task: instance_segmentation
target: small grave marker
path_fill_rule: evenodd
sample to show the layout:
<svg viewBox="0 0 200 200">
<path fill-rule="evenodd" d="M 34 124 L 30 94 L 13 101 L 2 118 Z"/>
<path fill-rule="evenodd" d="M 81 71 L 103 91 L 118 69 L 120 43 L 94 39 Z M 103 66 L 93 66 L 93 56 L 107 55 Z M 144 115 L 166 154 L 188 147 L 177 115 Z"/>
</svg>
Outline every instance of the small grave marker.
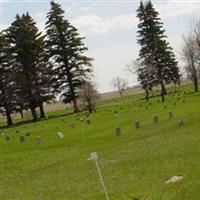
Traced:
<svg viewBox="0 0 200 200">
<path fill-rule="evenodd" d="M 169 119 L 172 119 L 173 117 L 173 113 L 171 112 L 168 113 Z"/>
<path fill-rule="evenodd" d="M 63 139 L 64 137 L 63 133 L 61 132 L 57 132 L 56 134 L 59 138 Z"/>
<path fill-rule="evenodd" d="M 153 116 L 153 121 L 154 123 L 158 123 L 159 121 L 158 116 L 156 115 Z"/>
<path fill-rule="evenodd" d="M 43 138 L 41 136 L 37 136 L 36 139 L 37 144 L 39 144 L 43 143 Z"/>
<path fill-rule="evenodd" d="M 20 142 L 24 142 L 25 141 L 25 137 L 24 136 L 20 136 Z"/>
<path fill-rule="evenodd" d="M 140 128 L 140 123 L 137 119 L 135 123 L 135 128 L 138 129 Z"/>
<path fill-rule="evenodd" d="M 10 136 L 6 135 L 4 137 L 4 141 L 7 142 L 10 140 Z"/>
<path fill-rule="evenodd" d="M 184 124 L 184 121 L 182 119 L 178 121 L 178 125 L 181 126 L 185 125 Z"/>
<path fill-rule="evenodd" d="M 90 119 L 87 119 L 86 122 L 87 124 L 91 124 L 91 123 Z"/>
<path fill-rule="evenodd" d="M 120 127 L 116 127 L 115 130 L 115 134 L 116 136 L 120 136 L 121 135 L 121 131 Z"/>
</svg>

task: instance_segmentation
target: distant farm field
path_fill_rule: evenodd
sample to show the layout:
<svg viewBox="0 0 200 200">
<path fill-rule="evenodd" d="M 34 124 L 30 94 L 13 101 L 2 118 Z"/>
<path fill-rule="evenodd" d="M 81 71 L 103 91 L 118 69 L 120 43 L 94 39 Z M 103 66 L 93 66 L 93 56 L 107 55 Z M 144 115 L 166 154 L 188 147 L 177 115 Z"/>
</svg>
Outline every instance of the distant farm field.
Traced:
<svg viewBox="0 0 200 200">
<path fill-rule="evenodd" d="M 101 185 L 94 161 L 88 160 L 91 152 L 97 152 L 99 157 L 98 162 L 111 200 L 131 200 L 135 199 L 142 200 L 200 200 L 199 190 L 200 184 L 200 93 L 192 93 L 191 86 L 185 86 L 166 98 L 166 103 L 160 103 L 159 97 L 151 98 L 148 103 L 141 99 L 144 94 L 138 94 L 120 99 L 107 100 L 100 104 L 96 112 L 90 115 L 91 125 L 87 120 L 84 112 L 77 115 L 69 113 L 69 109 L 56 112 L 49 112 L 48 119 L 34 123 L 24 122 L 13 127 L 1 129 L 0 152 L 0 172 L 1 176 L 0 183 L 0 199 L 5 200 L 101 200 L 106 199 Z M 175 183 L 165 184 L 167 180 L 176 175 L 181 175 L 183 179 Z M 121 136 L 115 136 L 115 127 L 121 128 Z M 140 128 L 136 129 L 134 124 L 137 119 L 140 124 Z M 153 115 L 158 115 L 158 123 L 153 122 Z M 169 119 L 168 112 L 173 112 L 173 117 Z M 65 138 L 60 138 L 57 132 L 61 132 Z M 183 124 L 179 124 L 182 119 Z"/>
</svg>

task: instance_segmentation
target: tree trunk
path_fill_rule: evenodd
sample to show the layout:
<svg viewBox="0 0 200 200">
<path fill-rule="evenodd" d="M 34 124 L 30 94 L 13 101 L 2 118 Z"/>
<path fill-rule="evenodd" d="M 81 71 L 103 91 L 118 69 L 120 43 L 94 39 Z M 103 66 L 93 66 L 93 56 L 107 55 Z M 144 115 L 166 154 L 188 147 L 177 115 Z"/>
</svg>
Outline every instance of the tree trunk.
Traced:
<svg viewBox="0 0 200 200">
<path fill-rule="evenodd" d="M 30 107 L 33 119 L 33 121 L 37 121 L 38 120 L 37 113 L 34 107 L 32 106 Z"/>
<path fill-rule="evenodd" d="M 198 86 L 198 78 L 195 76 L 193 81 L 194 85 L 194 91 L 197 92 L 199 91 Z"/>
<path fill-rule="evenodd" d="M 165 100 L 165 95 L 167 95 L 166 89 L 164 84 L 162 80 L 160 83 L 161 85 L 161 94 L 162 102 L 166 101 Z"/>
<path fill-rule="evenodd" d="M 13 125 L 13 124 L 10 112 L 7 105 L 6 104 L 5 108 L 7 120 L 7 125 L 9 126 Z"/>
<path fill-rule="evenodd" d="M 146 101 L 149 101 L 149 91 L 147 90 L 145 90 L 145 97 Z"/>
<path fill-rule="evenodd" d="M 45 118 L 46 118 L 43 105 L 43 103 L 42 101 L 39 105 L 40 113 L 40 119 Z"/>
<path fill-rule="evenodd" d="M 74 109 L 74 113 L 75 113 L 79 112 L 78 103 L 77 104 L 77 99 L 76 98 L 72 101 Z"/>
<path fill-rule="evenodd" d="M 23 110 L 22 109 L 19 111 L 22 119 L 24 118 Z"/>
<path fill-rule="evenodd" d="M 90 100 L 88 98 L 88 109 L 89 113 L 92 113 L 93 110 L 92 105 Z"/>
</svg>

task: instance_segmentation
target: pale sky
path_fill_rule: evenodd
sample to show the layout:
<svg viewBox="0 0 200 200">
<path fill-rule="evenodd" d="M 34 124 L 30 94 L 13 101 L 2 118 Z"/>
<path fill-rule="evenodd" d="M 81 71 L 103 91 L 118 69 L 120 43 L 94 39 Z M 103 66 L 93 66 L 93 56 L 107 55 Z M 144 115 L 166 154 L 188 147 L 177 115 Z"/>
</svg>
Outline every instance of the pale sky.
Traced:
<svg viewBox="0 0 200 200">
<path fill-rule="evenodd" d="M 136 11 L 139 5 L 139 0 L 125 1 L 127 0 L 117 1 L 108 0 L 100 1 L 83 0 L 75 1 L 57 1 L 56 2 L 61 3 L 62 7 L 66 12 L 65 17 L 78 29 L 82 36 L 86 37 L 85 42 L 86 45 L 89 49 L 87 55 L 88 55 L 94 58 L 94 69 L 95 81 L 100 92 L 104 92 L 113 90 L 111 83 L 112 79 L 119 76 L 128 80 L 130 87 L 137 83 L 137 78 L 125 70 L 127 64 L 137 58 L 139 47 L 136 41 L 137 22 Z M 190 24 L 192 21 L 200 19 L 200 0 L 175 0 L 177 1 L 169 0 L 151 0 L 160 14 L 168 39 L 176 54 L 179 61 L 180 59 L 180 52 L 183 34 L 189 30 Z M 46 14 L 50 8 L 48 0 L 2 0 L 2 11 L 3 9 L 2 18 L 3 28 L 8 27 L 14 19 L 17 13 L 21 14 L 28 11 L 37 23 L 38 28 L 42 31 L 44 31 L 44 25 L 46 21 Z"/>
</svg>

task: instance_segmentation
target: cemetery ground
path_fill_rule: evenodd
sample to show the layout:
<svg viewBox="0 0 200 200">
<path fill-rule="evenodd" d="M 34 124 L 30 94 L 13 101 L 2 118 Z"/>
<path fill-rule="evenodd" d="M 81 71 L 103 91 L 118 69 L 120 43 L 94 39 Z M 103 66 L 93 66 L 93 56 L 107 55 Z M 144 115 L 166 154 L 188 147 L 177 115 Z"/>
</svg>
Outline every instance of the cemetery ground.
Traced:
<svg viewBox="0 0 200 200">
<path fill-rule="evenodd" d="M 68 114 L 69 110 L 58 111 L 53 113 L 48 113 L 49 119 L 33 123 L 28 122 L 19 124 L 13 127 L 1 129 L 0 152 L 0 172 L 1 176 L 0 183 L 0 199 L 5 200 L 101 200 L 105 198 L 94 162 L 88 159 L 91 152 L 97 152 L 100 169 L 111 200 L 189 200 L 196 200 L 200 199 L 200 98 L 199 93 L 192 93 L 191 86 L 185 86 L 176 93 L 167 97 L 165 103 L 158 102 L 159 97 L 151 98 L 148 103 L 141 99 L 142 93 L 121 99 L 115 99 L 107 100 L 99 105 L 96 112 L 87 117 L 84 112 L 78 115 Z M 174 183 L 165 183 L 172 177 L 181 175 L 183 179 Z M 116 136 L 115 131 L 116 126 L 121 130 L 121 136 Z M 152 121 L 156 114 L 158 118 L 158 124 Z M 137 120 L 140 124 L 139 128 L 134 127 Z M 173 117 L 169 119 L 169 112 L 173 112 Z M 178 124 L 181 119 L 183 123 Z M 87 123 L 89 118 L 91 123 Z"/>
</svg>

